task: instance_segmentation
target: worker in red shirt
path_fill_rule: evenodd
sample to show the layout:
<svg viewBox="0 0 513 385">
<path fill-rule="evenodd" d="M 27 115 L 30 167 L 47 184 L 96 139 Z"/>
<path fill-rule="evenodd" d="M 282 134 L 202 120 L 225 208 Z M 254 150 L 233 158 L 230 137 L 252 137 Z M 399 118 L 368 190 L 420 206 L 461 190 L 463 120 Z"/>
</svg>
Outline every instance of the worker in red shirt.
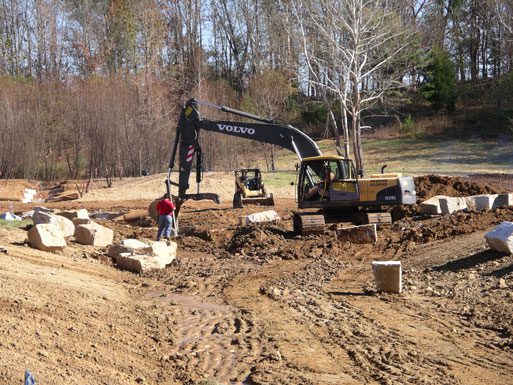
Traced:
<svg viewBox="0 0 513 385">
<path fill-rule="evenodd" d="M 158 202 L 156 207 L 158 214 L 158 227 L 157 240 L 158 242 L 163 235 L 163 239 L 169 240 L 172 228 L 173 222 L 173 212 L 175 209 L 175 205 L 171 201 L 168 194 L 165 194 L 162 200 Z"/>
</svg>

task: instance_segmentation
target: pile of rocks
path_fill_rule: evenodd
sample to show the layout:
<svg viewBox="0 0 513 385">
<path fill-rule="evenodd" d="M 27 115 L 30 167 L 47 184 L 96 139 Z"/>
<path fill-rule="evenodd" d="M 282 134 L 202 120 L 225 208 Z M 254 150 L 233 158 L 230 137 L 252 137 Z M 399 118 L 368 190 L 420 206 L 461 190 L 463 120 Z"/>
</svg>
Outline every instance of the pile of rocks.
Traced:
<svg viewBox="0 0 513 385">
<path fill-rule="evenodd" d="M 105 247 L 113 243 L 113 231 L 92 221 L 89 217 L 87 210 L 83 209 L 78 210 L 57 212 L 54 210 L 42 207 L 35 207 L 32 215 L 32 219 L 34 224 L 28 232 L 28 241 L 31 246 L 38 249 L 46 251 L 56 251 L 63 250 L 67 245 L 66 238 L 75 237 L 75 242 L 86 245 L 90 245 L 100 247 Z"/>
<path fill-rule="evenodd" d="M 420 208 L 421 212 L 431 215 L 444 215 L 451 214 L 456 211 L 467 210 L 481 211 L 490 210 L 501 207 L 513 206 L 513 193 L 507 193 L 503 194 L 488 194 L 476 195 L 465 197 L 451 197 L 440 195 L 435 196 L 421 203 Z"/>
<path fill-rule="evenodd" d="M 114 259 L 116 264 L 119 268 L 138 273 L 143 273 L 150 270 L 159 269 L 163 269 L 172 262 L 176 258 L 177 244 L 171 241 L 151 241 L 147 243 L 134 239 L 125 239 L 119 243 L 112 245 L 108 251 L 108 255 Z"/>
</svg>

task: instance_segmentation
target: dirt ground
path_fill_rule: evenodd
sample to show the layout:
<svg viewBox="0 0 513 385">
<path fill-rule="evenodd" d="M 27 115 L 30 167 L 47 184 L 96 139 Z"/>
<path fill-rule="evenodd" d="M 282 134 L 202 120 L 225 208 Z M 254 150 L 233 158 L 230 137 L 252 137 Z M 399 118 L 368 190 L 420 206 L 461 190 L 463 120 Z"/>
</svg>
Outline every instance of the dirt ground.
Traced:
<svg viewBox="0 0 513 385">
<path fill-rule="evenodd" d="M 278 199 L 275 208 L 284 220 L 265 226 L 238 227 L 237 221 L 240 214 L 261 211 L 262 207 L 248 207 L 241 210 L 208 202 L 187 202 L 181 209 L 178 259 L 164 270 L 140 276 L 117 270 L 104 250 L 71 243 L 63 253 L 49 253 L 27 248 L 24 229 L 0 229 L 0 247 L 8 251 L 0 254 L 0 384 L 21 384 L 25 368 L 31 370 L 39 384 L 289 384 L 293 385 L 378 384 L 510 384 L 513 362 L 513 257 L 489 250 L 482 234 L 502 221 L 513 221 L 513 207 L 484 212 L 461 212 L 441 217 L 421 216 L 415 209 L 401 211 L 403 217 L 392 225 L 379 228 L 377 245 L 358 245 L 338 241 L 333 230 L 321 235 L 294 236 L 291 221 L 295 205 L 294 199 Z M 513 191 L 513 178 L 482 176 L 466 179 L 426 177 L 416 180 L 424 198 L 452 189 L 451 194 Z M 404 292 L 400 295 L 375 293 L 370 261 L 391 259 L 402 261 Z M 110 201 L 105 197 L 100 201 L 48 203 L 51 207 L 117 211 L 147 207 L 150 200 Z M 116 239 L 128 238 L 153 239 L 156 227 L 144 227 L 105 220 L 101 223 L 114 229 Z M 32 206 L 17 204 L 14 209 L 24 211 Z"/>
</svg>

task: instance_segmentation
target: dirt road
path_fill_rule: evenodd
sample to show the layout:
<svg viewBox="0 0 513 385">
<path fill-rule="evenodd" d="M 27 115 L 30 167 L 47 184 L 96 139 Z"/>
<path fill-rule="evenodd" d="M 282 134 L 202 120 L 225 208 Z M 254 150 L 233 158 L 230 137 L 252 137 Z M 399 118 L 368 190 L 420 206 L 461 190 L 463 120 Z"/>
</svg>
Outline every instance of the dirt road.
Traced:
<svg viewBox="0 0 513 385">
<path fill-rule="evenodd" d="M 291 231 L 290 217 L 294 206 L 293 200 L 279 200 L 276 208 L 284 220 L 274 225 L 239 228 L 236 224 L 240 212 L 226 205 L 213 208 L 211 203 L 197 202 L 183 206 L 180 224 L 186 236 L 180 238 L 178 258 L 170 267 L 141 277 L 115 269 L 101 251 L 72 243 L 63 254 L 46 253 L 24 246 L 25 231 L 0 229 L 0 246 L 8 249 L 8 254 L 0 254 L 0 384 L 22 383 L 23 370 L 30 369 L 40 384 L 208 384 L 271 384 L 508 384 L 513 363 L 513 258 L 489 251 L 482 233 L 503 220 L 513 220 L 513 208 L 481 213 L 460 213 L 440 218 L 408 217 L 380 231 L 377 245 L 356 245 L 337 241 L 331 232 L 319 236 L 297 237 Z M 405 291 L 400 295 L 377 294 L 374 290 L 370 263 L 382 259 L 399 259 L 403 262 Z M 156 230 L 105 221 L 115 232 L 118 239 L 125 237 L 152 238 Z M 105 202 L 82 202 L 82 207 L 118 209 Z M 145 207 L 148 201 L 133 201 L 130 207 Z M 243 212 L 259 211 L 254 207 Z"/>
</svg>

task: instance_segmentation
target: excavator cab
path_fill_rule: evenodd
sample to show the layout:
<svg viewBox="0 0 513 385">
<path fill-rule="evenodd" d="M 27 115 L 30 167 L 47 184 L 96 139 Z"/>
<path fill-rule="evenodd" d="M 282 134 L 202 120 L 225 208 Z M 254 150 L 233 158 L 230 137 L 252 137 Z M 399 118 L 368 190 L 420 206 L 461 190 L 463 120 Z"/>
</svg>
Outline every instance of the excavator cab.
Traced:
<svg viewBox="0 0 513 385">
<path fill-rule="evenodd" d="M 356 172 L 352 161 L 339 156 L 315 156 L 317 157 L 304 158 L 301 164 L 299 178 L 298 193 L 299 203 L 304 207 L 327 207 L 340 204 L 341 201 L 352 202 L 359 200 L 359 189 Z"/>
<path fill-rule="evenodd" d="M 243 169 L 235 171 L 235 191 L 233 201 L 233 208 L 240 208 L 247 204 L 256 204 L 261 205 L 274 206 L 274 199 L 272 194 L 267 195 L 260 170 L 261 169 L 256 168 L 254 169 Z"/>
</svg>

